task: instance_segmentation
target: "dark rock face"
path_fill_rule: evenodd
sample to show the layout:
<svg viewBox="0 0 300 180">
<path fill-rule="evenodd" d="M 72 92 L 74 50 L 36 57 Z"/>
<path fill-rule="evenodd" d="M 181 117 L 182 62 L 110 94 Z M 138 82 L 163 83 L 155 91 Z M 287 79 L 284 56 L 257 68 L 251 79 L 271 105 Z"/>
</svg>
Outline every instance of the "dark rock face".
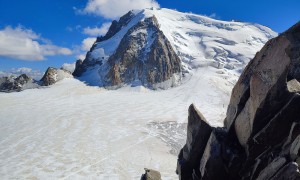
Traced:
<svg viewBox="0 0 300 180">
<path fill-rule="evenodd" d="M 299 113 L 300 105 L 300 22 L 276 38 L 269 41 L 248 65 L 245 69 L 234 88 L 232 94 L 225 121 L 225 129 L 203 126 L 202 123 L 194 124 L 189 120 L 189 126 L 196 125 L 193 129 L 197 129 L 197 133 L 195 133 L 191 136 L 188 129 L 187 143 L 184 147 L 179 155 L 177 171 L 179 175 L 180 179 L 192 180 L 197 179 L 294 179 L 300 179 L 299 165 L 300 161 L 300 115 Z M 195 164 L 181 165 L 190 162 L 183 156 L 184 152 L 188 152 L 188 156 L 194 156 Z M 194 147 L 189 145 L 189 141 L 201 141 L 202 143 Z M 194 120 L 199 121 L 205 119 L 199 115 L 200 118 L 193 117 Z M 205 134 L 200 137 L 196 134 L 201 132 L 206 132 L 210 135 Z M 193 148 L 189 151 L 185 151 L 187 145 Z M 207 129 L 212 128 L 211 134 Z M 193 152 L 198 152 L 195 156 Z"/>
<path fill-rule="evenodd" d="M 152 88 L 152 85 L 158 83 L 171 79 L 174 74 L 181 72 L 181 61 L 172 48 L 170 43 L 159 28 L 158 22 L 155 17 L 152 17 L 140 22 L 129 30 L 123 38 L 115 53 L 108 59 L 109 70 L 106 76 L 104 77 L 105 85 L 110 86 L 118 86 L 122 84 L 128 84 L 134 81 L 138 81 L 144 86 Z"/>
<path fill-rule="evenodd" d="M 28 88 L 25 87 L 27 86 L 31 86 L 31 84 L 34 84 L 34 80 L 30 77 L 25 74 L 23 74 L 17 77 L 6 77 L 0 78 L 0 92 L 17 92 L 21 91 Z"/>
<path fill-rule="evenodd" d="M 191 169 L 198 169 L 199 167 L 199 163 L 201 159 L 201 157 L 205 149 L 205 147 L 210 137 L 210 135 L 212 131 L 212 127 L 210 127 L 201 113 L 197 110 L 193 104 L 189 107 L 188 127 L 187 128 L 187 139 L 186 144 L 183 148 L 179 155 L 177 172 L 180 172 L 181 176 L 181 179 L 189 179 L 191 175 L 191 172 L 186 172 L 186 170 Z"/>
<path fill-rule="evenodd" d="M 83 63 L 84 62 L 80 59 L 78 60 L 77 60 L 75 65 L 75 69 L 72 75 L 78 77 L 79 76 L 84 72 L 85 72 L 86 67 L 85 66 Z"/>
<path fill-rule="evenodd" d="M 52 67 L 49 67 L 40 81 L 40 84 L 43 86 L 48 86 L 54 84 L 59 81 L 65 78 L 69 78 L 73 77 L 69 71 L 61 69 L 57 69 Z"/>
<path fill-rule="evenodd" d="M 145 175 L 144 173 L 141 177 L 141 180 L 161 180 L 161 174 L 157 171 L 145 168 Z"/>
<path fill-rule="evenodd" d="M 122 27 L 126 26 L 134 16 L 135 16 L 133 12 L 129 11 L 129 12 L 120 18 L 119 21 L 114 20 L 111 25 L 108 31 L 105 36 L 98 37 L 96 41 L 89 52 L 87 52 L 86 57 L 87 58 L 83 61 L 81 60 L 77 60 L 75 70 L 73 73 L 74 76 L 78 77 L 82 75 L 89 67 L 93 67 L 94 66 L 99 65 L 101 66 L 103 64 L 102 61 L 103 60 L 100 56 L 99 59 L 94 59 L 94 57 L 92 57 L 92 52 L 95 48 L 95 43 L 98 43 L 109 39 L 112 37 L 122 29 Z"/>
<path fill-rule="evenodd" d="M 129 11 L 129 12 L 120 18 L 119 21 L 114 20 L 111 25 L 108 31 L 105 36 L 98 37 L 96 41 L 97 42 L 101 42 L 107 40 L 112 37 L 118 32 L 122 29 L 122 27 L 126 26 L 135 15 L 134 14 L 132 11 Z"/>
</svg>

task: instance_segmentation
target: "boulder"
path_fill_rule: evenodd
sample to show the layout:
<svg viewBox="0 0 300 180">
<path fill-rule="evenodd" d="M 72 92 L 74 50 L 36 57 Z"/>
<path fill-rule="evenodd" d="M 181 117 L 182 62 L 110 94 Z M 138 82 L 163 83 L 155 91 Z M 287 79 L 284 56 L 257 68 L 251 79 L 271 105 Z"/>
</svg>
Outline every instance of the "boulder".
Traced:
<svg viewBox="0 0 300 180">
<path fill-rule="evenodd" d="M 141 180 L 161 180 L 161 174 L 157 171 L 150 169 L 145 168 L 145 174 L 142 175 Z"/>
</svg>

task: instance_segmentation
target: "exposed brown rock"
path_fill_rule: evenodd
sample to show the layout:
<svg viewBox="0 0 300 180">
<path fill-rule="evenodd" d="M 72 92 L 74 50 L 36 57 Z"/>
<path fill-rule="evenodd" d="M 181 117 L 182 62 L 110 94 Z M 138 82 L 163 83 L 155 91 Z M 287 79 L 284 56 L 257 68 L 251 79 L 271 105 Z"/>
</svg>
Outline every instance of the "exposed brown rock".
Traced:
<svg viewBox="0 0 300 180">
<path fill-rule="evenodd" d="M 69 78 L 73 77 L 71 73 L 69 71 L 62 69 L 58 69 L 51 67 L 49 67 L 40 81 L 42 86 L 48 86 L 54 84 L 59 81 L 65 78 Z"/>
<path fill-rule="evenodd" d="M 149 17 L 139 22 L 128 30 L 122 39 L 115 52 L 108 57 L 94 57 L 92 52 L 96 50 L 96 43 L 87 54 L 84 61 L 77 61 L 75 70 L 73 74 L 74 76 L 79 77 L 89 69 L 99 68 L 98 72 L 100 79 L 99 85 L 109 88 L 116 88 L 125 84 L 132 85 L 142 85 L 149 88 L 156 89 L 161 88 L 165 89 L 177 85 L 181 79 L 181 61 L 180 59 L 173 49 L 170 43 L 163 33 L 159 28 L 159 25 L 155 17 Z M 116 33 L 131 20 L 133 14 L 129 13 L 120 19 L 120 21 L 112 24 L 111 29 L 105 37 L 98 38 L 97 43 L 105 40 L 109 37 Z M 163 82 L 167 82 L 164 84 L 159 84 Z M 114 29 L 113 26 L 117 26 Z"/>
<path fill-rule="evenodd" d="M 108 86 L 118 86 L 124 84 L 129 84 L 134 81 L 138 81 L 144 86 L 153 88 L 153 85 L 171 79 L 173 75 L 177 73 L 180 75 L 181 71 L 181 61 L 172 48 L 170 43 L 159 28 L 158 22 L 154 16 L 150 18 L 147 18 L 131 28 L 123 38 L 115 53 L 108 58 L 109 69 L 108 73 L 105 77 L 105 84 Z M 143 29 L 146 33 L 142 33 Z M 141 33 L 135 33 L 139 31 Z"/>
</svg>

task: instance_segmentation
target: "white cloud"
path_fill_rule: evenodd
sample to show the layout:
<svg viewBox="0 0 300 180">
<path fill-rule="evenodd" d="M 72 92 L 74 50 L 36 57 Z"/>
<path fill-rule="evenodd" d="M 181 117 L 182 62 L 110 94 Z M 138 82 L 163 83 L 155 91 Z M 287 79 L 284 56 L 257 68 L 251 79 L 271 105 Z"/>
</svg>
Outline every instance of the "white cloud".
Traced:
<svg viewBox="0 0 300 180">
<path fill-rule="evenodd" d="M 209 17 L 215 19 L 220 19 L 220 17 L 215 13 L 213 13 L 208 16 Z"/>
<path fill-rule="evenodd" d="M 89 38 L 84 39 L 81 44 L 80 46 L 76 46 L 74 49 L 74 50 L 76 53 L 77 54 L 76 58 L 79 59 L 84 60 L 86 56 L 87 51 L 89 51 L 92 46 L 95 42 L 97 38 L 93 37 L 87 37 Z"/>
<path fill-rule="evenodd" d="M 82 43 L 81 47 L 82 51 L 89 51 L 92 46 L 96 40 L 96 38 L 92 37 L 91 37 L 84 39 L 82 42 Z"/>
<path fill-rule="evenodd" d="M 99 28 L 100 27 L 90 28 L 91 27 L 84 28 L 83 33 L 87 35 L 94 36 L 98 36 L 105 35 L 107 32 L 111 24 L 112 23 L 103 23 L 101 27 Z"/>
<path fill-rule="evenodd" d="M 69 55 L 73 53 L 70 49 L 57 46 L 53 45 L 50 41 L 43 38 L 31 30 L 25 28 L 21 26 L 14 28 L 8 26 L 1 30 L 0 31 L 0 56 L 6 57 L 23 60 L 35 61 L 40 60 L 44 60 L 45 56 L 62 55 Z"/>
<path fill-rule="evenodd" d="M 0 71 L 0 77 L 10 76 L 15 75 L 13 76 L 18 76 L 22 74 L 26 74 L 31 77 L 37 80 L 41 79 L 44 73 L 43 73 L 39 70 L 34 70 L 30 68 L 24 67 L 20 67 L 22 68 L 13 68 L 7 71 Z"/>
<path fill-rule="evenodd" d="M 30 68 L 24 67 L 20 68 L 14 68 L 13 67 L 12 72 L 22 74 L 24 74 L 29 73 L 34 71 Z"/>
<path fill-rule="evenodd" d="M 81 54 L 77 56 L 77 59 L 83 60 L 87 57 L 86 56 L 85 54 Z"/>
<path fill-rule="evenodd" d="M 72 74 L 74 72 L 75 68 L 75 62 L 70 64 L 68 63 L 64 63 L 62 66 L 62 68 L 71 72 Z"/>
<path fill-rule="evenodd" d="M 154 0 L 89 0 L 86 6 L 83 10 L 81 10 L 82 13 L 98 15 L 109 19 L 114 19 L 123 15 L 127 13 L 128 11 L 133 10 L 138 10 L 153 7 L 158 8 L 159 4 Z"/>
</svg>

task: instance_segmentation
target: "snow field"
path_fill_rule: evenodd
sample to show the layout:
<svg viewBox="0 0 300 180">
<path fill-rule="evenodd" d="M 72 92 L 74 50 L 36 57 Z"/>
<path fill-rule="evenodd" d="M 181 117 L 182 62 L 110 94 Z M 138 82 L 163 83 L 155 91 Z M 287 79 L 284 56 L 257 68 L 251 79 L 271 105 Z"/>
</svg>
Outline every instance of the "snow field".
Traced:
<svg viewBox="0 0 300 180">
<path fill-rule="evenodd" d="M 232 85 L 223 83 L 224 74 L 218 78 L 210 79 L 212 71 L 209 67 L 200 71 L 204 73 L 194 72 L 193 76 L 180 86 L 165 91 L 153 91 L 140 87 L 125 87 L 118 90 L 110 91 L 96 87 L 87 86 L 83 83 L 75 79 L 66 79 L 48 88 L 27 90 L 19 93 L 0 93 L 0 178 L 5 179 L 87 179 L 139 179 L 145 167 L 160 170 L 164 179 L 176 179 L 176 154 L 185 142 L 188 106 L 193 102 L 212 125 L 222 125 Z M 208 79 L 222 82 L 219 87 L 207 83 Z"/>
</svg>

